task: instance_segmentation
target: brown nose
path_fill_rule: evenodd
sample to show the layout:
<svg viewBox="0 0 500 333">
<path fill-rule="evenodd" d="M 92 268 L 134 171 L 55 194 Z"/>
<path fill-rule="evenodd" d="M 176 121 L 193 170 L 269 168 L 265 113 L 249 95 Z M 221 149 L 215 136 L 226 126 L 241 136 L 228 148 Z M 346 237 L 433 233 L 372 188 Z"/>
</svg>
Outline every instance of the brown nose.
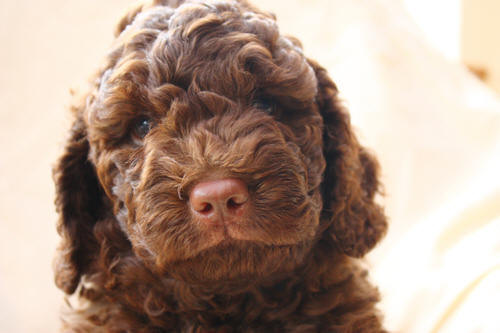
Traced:
<svg viewBox="0 0 500 333">
<path fill-rule="evenodd" d="M 249 196 L 247 186 L 242 180 L 230 178 L 198 183 L 191 191 L 189 198 L 191 209 L 200 221 L 212 224 L 225 223 L 229 222 L 235 218 L 242 216 L 247 208 Z"/>
</svg>

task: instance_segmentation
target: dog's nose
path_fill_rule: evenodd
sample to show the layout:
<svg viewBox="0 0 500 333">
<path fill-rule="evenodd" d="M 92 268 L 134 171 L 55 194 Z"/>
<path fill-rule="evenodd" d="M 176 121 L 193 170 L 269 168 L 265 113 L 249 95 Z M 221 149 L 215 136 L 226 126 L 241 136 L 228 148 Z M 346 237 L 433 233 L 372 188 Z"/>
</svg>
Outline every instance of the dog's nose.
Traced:
<svg viewBox="0 0 500 333">
<path fill-rule="evenodd" d="M 247 208 L 248 204 L 249 196 L 247 185 L 240 179 L 228 178 L 198 183 L 191 191 L 189 198 L 191 208 L 198 218 L 207 223 L 222 223 L 229 222 L 233 219 L 242 216 Z"/>
</svg>

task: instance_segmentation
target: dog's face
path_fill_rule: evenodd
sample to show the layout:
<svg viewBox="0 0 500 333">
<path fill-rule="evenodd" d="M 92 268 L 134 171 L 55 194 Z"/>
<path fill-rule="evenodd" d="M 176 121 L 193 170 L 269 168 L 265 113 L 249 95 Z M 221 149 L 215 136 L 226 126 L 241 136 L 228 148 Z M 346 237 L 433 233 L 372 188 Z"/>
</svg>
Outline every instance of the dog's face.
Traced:
<svg viewBox="0 0 500 333">
<path fill-rule="evenodd" d="M 78 109 L 72 145 L 78 140 L 91 164 L 85 163 L 86 173 L 79 181 L 94 182 L 97 189 L 90 190 L 94 199 L 79 197 L 77 205 L 61 197 L 69 195 L 63 183 L 68 163 L 62 159 L 56 175 L 59 208 L 62 214 L 62 235 L 79 238 L 77 246 L 72 244 L 72 251 L 84 250 L 86 240 L 92 243 L 98 219 L 117 224 L 130 243 L 133 253 L 154 272 L 193 282 L 229 280 L 260 277 L 294 269 L 325 232 L 340 245 L 344 237 L 349 243 L 344 251 L 351 252 L 367 225 L 373 238 L 366 248 L 372 247 L 386 226 L 372 228 L 364 208 L 356 207 L 371 205 L 377 185 L 374 161 L 361 150 L 349 129 L 348 118 L 335 104 L 335 87 L 321 68 L 304 57 L 298 42 L 280 35 L 273 16 L 258 11 L 243 2 L 212 2 L 208 4 L 188 3 L 174 9 L 163 6 L 146 6 L 127 17 L 109 58 L 83 108 Z M 339 219 L 338 229 L 349 229 L 346 215 L 361 215 L 360 226 L 338 236 L 331 219 Z M 92 260 L 66 254 L 67 259 L 77 266 L 78 276 L 84 273 L 83 263 Z M 71 210 L 91 210 L 84 222 L 67 216 Z M 76 224 L 86 223 L 87 236 L 78 236 Z M 76 190 L 88 193 L 90 184 Z M 353 196 L 365 196 L 355 201 Z M 340 179 L 331 178 L 340 173 Z"/>
<path fill-rule="evenodd" d="M 325 163 L 322 152 L 322 119 L 315 104 L 316 82 L 314 72 L 297 47 L 279 34 L 273 20 L 269 17 L 224 4 L 209 5 L 198 4 L 186 5 L 174 11 L 159 7 L 144 11 L 119 37 L 116 64 L 104 72 L 95 98 L 88 109 L 88 127 L 93 161 L 102 186 L 113 202 L 118 220 L 132 243 L 136 252 L 146 261 L 172 274 L 188 264 L 188 276 L 207 279 L 249 274 L 263 274 L 297 261 L 296 255 L 288 255 L 307 245 L 316 234 L 321 206 L 319 187 Z M 193 192 L 197 184 L 226 179 L 239 179 L 246 188 L 245 207 L 241 211 L 207 219 L 193 207 Z"/>
</svg>

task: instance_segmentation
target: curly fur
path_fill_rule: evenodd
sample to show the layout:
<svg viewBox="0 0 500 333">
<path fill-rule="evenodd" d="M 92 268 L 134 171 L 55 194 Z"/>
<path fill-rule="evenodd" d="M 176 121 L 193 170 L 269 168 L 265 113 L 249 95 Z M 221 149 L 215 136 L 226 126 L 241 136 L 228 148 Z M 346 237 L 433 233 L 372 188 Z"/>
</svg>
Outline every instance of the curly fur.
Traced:
<svg viewBox="0 0 500 333">
<path fill-rule="evenodd" d="M 73 108 L 75 119 L 64 153 L 54 171 L 57 194 L 56 204 L 60 217 L 58 228 L 62 240 L 55 263 L 56 285 L 68 294 L 75 294 L 79 304 L 71 304 L 64 315 L 64 330 L 77 332 L 384 332 L 375 305 L 379 297 L 358 260 L 378 242 L 388 228 L 382 209 L 373 201 L 379 189 L 377 161 L 356 141 L 347 112 L 339 105 L 336 87 L 323 68 L 303 55 L 299 41 L 280 35 L 273 16 L 259 10 L 244 1 L 155 1 L 138 5 L 119 22 L 115 44 L 84 102 Z M 248 186 L 252 208 L 250 217 L 245 217 L 230 230 L 230 237 L 222 237 L 194 220 L 187 206 L 191 187 L 202 180 L 229 176 L 243 180 Z M 139 130 L 145 119 L 151 128 Z"/>
</svg>

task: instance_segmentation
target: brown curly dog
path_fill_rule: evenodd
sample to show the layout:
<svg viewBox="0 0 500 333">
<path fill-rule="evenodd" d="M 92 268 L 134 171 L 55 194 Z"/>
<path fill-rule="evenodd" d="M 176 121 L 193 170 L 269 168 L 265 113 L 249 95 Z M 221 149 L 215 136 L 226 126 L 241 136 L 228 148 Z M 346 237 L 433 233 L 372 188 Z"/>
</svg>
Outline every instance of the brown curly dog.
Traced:
<svg viewBox="0 0 500 333">
<path fill-rule="evenodd" d="M 60 218 L 57 228 L 62 238 L 55 263 L 56 283 L 69 297 L 62 328 L 71 332 L 383 332 L 380 316 L 374 306 L 380 297 L 357 260 L 377 243 L 388 227 L 382 208 L 373 201 L 379 187 L 377 161 L 357 142 L 347 113 L 337 102 L 337 89 L 325 70 L 315 62 L 304 57 L 299 41 L 279 35 L 274 16 L 259 10 L 244 1 L 180 1 L 159 0 L 140 4 L 120 22 L 115 43 L 84 102 L 73 108 L 75 119 L 64 153 L 54 171 L 57 194 L 56 203 Z"/>
</svg>

